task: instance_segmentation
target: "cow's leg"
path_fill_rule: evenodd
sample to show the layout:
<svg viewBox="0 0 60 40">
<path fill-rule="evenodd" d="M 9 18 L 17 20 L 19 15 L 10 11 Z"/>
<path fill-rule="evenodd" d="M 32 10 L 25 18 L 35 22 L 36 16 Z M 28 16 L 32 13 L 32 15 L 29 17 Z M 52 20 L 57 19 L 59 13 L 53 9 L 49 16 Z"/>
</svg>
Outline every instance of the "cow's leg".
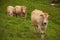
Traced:
<svg viewBox="0 0 60 40">
<path fill-rule="evenodd" d="M 38 31 L 40 32 L 41 36 L 41 40 L 45 40 L 45 31 L 44 29 L 43 31 L 41 27 L 43 26 L 38 25 Z"/>
<path fill-rule="evenodd" d="M 39 25 L 38 28 L 38 32 L 45 34 L 45 30 L 41 30 L 43 29 L 40 27 L 43 27 Z"/>
<path fill-rule="evenodd" d="M 34 25 L 34 32 L 37 33 L 37 25 Z"/>
<path fill-rule="evenodd" d="M 17 13 L 13 12 L 13 16 L 16 16 L 17 18 Z"/>
<path fill-rule="evenodd" d="M 41 34 L 42 29 L 41 31 L 41 27 L 42 26 L 38 25 L 38 33 L 39 31 Z"/>
<path fill-rule="evenodd" d="M 45 31 L 44 30 L 43 31 L 41 27 L 43 26 L 39 25 L 38 26 L 38 31 L 39 33 L 43 33 L 44 35 Z"/>
<path fill-rule="evenodd" d="M 44 26 L 44 28 L 41 28 L 41 33 L 45 34 L 46 32 L 46 30 L 47 26 Z"/>
<path fill-rule="evenodd" d="M 45 34 L 43 32 L 41 35 L 41 40 L 45 40 Z"/>
<path fill-rule="evenodd" d="M 14 17 L 15 15 L 17 18 L 18 14 L 19 13 L 14 13 Z"/>
</svg>

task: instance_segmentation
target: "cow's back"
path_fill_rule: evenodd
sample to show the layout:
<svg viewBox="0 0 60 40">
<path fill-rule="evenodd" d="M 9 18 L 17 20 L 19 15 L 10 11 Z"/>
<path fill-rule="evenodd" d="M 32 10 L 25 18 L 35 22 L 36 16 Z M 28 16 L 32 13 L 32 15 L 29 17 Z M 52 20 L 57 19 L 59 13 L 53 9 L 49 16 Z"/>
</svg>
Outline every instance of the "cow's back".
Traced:
<svg viewBox="0 0 60 40">
<path fill-rule="evenodd" d="M 14 7 L 12 6 L 8 6 L 7 8 L 7 12 L 13 12 L 14 11 Z"/>
<path fill-rule="evenodd" d="M 42 11 L 35 9 L 36 10 L 32 11 L 31 16 L 31 20 L 33 24 L 39 24 L 41 20 L 41 16 L 39 16 L 43 14 L 43 12 Z"/>
<path fill-rule="evenodd" d="M 15 6 L 15 12 L 18 13 L 16 14 L 21 13 L 21 6 Z"/>
</svg>

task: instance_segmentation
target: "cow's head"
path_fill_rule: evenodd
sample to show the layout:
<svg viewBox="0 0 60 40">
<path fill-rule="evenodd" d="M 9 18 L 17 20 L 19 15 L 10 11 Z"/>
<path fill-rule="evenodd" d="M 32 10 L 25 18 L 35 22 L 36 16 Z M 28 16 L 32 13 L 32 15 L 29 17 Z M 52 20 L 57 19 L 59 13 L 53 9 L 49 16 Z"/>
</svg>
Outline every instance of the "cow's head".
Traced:
<svg viewBox="0 0 60 40">
<path fill-rule="evenodd" d="M 48 22 L 48 17 L 49 17 L 48 13 L 44 13 L 43 18 L 44 18 L 43 23 L 45 26 Z"/>
<path fill-rule="evenodd" d="M 45 14 L 41 15 L 43 19 L 42 22 L 43 25 L 46 25 L 48 22 L 48 17 L 49 17 L 48 13 L 43 13 Z"/>
<path fill-rule="evenodd" d="M 25 14 L 27 7 L 26 6 L 22 6 L 22 12 L 24 12 Z"/>
</svg>

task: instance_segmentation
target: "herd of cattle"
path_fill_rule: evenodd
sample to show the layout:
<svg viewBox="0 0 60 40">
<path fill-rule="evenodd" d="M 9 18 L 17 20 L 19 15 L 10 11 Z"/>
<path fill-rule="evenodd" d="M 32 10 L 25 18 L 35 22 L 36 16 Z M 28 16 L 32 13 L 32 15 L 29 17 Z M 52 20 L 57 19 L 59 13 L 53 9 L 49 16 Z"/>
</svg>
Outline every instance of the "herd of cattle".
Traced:
<svg viewBox="0 0 60 40">
<path fill-rule="evenodd" d="M 18 15 L 24 18 L 26 18 L 26 6 L 18 6 L 12 7 L 14 6 L 8 6 L 7 9 L 7 14 L 10 16 L 17 16 Z"/>
<path fill-rule="evenodd" d="M 41 39 L 44 40 L 44 38 L 47 26 L 48 22 L 48 17 L 49 17 L 48 13 L 44 13 L 43 11 L 36 9 L 32 11 L 31 14 L 31 20 L 34 27 L 34 32 L 40 32 L 41 36 Z M 7 14 L 10 16 L 17 16 L 17 15 L 22 17 L 25 18 L 27 17 L 27 12 L 26 14 L 27 10 L 27 7 L 25 6 L 18 6 L 12 7 L 14 6 L 8 6 L 7 9 Z"/>
</svg>

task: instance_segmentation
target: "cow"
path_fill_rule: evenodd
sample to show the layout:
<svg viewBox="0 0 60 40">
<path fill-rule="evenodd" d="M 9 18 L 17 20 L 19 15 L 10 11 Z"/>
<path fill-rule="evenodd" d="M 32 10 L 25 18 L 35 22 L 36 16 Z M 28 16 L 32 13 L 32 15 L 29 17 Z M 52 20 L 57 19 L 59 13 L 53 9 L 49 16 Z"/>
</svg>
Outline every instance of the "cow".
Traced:
<svg viewBox="0 0 60 40">
<path fill-rule="evenodd" d="M 8 6 L 7 9 L 7 14 L 10 16 L 14 16 L 15 8 L 12 6 Z"/>
<path fill-rule="evenodd" d="M 15 11 L 16 17 L 17 15 L 21 16 L 21 6 L 15 6 Z"/>
<path fill-rule="evenodd" d="M 26 11 L 26 6 L 15 6 L 15 13 L 20 16 L 24 18 L 26 18 L 26 14 L 27 16 Z"/>
<path fill-rule="evenodd" d="M 41 39 L 44 40 L 44 37 L 46 30 L 48 22 L 48 15 L 49 17 L 48 13 L 44 13 L 43 11 L 36 9 L 32 11 L 31 16 L 31 20 L 33 24 L 34 28 L 35 33 L 36 32 L 40 32 L 41 34 Z"/>
</svg>

